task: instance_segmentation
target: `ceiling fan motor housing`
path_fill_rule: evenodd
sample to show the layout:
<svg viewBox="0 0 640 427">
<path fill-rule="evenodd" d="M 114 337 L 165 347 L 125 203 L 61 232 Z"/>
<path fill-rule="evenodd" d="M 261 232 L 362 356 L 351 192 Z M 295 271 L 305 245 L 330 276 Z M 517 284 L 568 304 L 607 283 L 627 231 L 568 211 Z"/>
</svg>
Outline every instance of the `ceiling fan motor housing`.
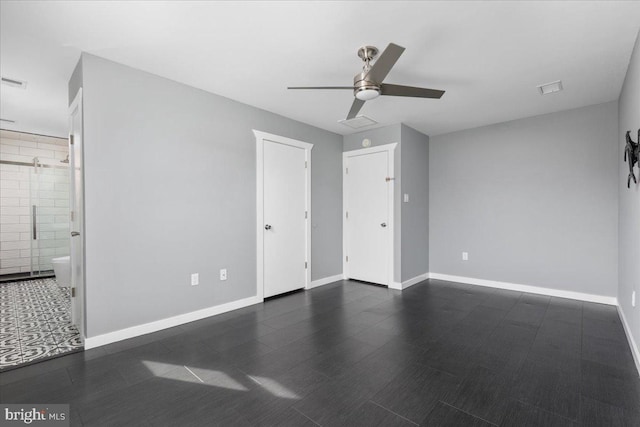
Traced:
<svg viewBox="0 0 640 427">
<path fill-rule="evenodd" d="M 380 92 L 380 86 L 375 82 L 366 79 L 368 72 L 363 72 L 358 74 L 354 78 L 354 95 L 359 98 L 357 93 L 368 91 L 375 91 L 379 96 Z"/>
</svg>

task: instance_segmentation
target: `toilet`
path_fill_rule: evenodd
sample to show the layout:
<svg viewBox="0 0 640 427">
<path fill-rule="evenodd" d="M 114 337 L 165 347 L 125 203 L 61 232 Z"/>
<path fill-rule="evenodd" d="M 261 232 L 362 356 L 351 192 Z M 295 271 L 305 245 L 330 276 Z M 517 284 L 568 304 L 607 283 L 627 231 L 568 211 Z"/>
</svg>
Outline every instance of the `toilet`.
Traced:
<svg viewBox="0 0 640 427">
<path fill-rule="evenodd" d="M 52 261 L 56 281 L 60 287 L 70 287 L 71 285 L 70 281 L 71 277 L 71 273 L 70 256 L 61 257 L 53 258 Z"/>
</svg>

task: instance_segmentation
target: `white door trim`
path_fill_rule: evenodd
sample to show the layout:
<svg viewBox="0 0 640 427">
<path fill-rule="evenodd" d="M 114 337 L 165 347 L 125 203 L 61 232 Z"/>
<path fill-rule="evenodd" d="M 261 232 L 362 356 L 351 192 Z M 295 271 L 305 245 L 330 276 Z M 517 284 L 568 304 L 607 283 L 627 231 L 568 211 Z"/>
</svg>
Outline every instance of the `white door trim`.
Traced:
<svg viewBox="0 0 640 427">
<path fill-rule="evenodd" d="M 264 141 L 270 141 L 303 149 L 305 150 L 306 171 L 305 178 L 305 186 L 306 208 L 308 215 L 305 227 L 306 240 L 305 244 L 306 248 L 307 269 L 305 275 L 305 289 L 309 288 L 311 284 L 311 169 L 311 152 L 313 144 L 264 132 L 253 129 L 256 140 L 256 243 L 257 252 L 256 263 L 257 283 L 256 294 L 259 301 L 264 300 L 264 211 Z"/>
<path fill-rule="evenodd" d="M 83 240 L 81 257 L 83 281 L 82 282 L 82 289 L 79 297 L 72 299 L 72 304 L 75 304 L 75 310 L 80 310 L 80 325 L 76 325 L 78 328 L 83 342 L 86 338 L 86 321 L 87 317 L 86 308 L 86 292 L 87 288 L 86 279 L 86 260 L 85 251 L 86 246 L 85 229 L 83 228 L 80 232 L 80 236 L 76 237 Z M 81 86 L 76 94 L 68 109 L 68 125 L 70 132 L 73 127 L 73 115 L 74 111 L 78 110 L 80 115 L 82 126 L 81 132 L 82 134 L 82 139 L 81 143 L 84 149 L 84 128 L 83 105 L 83 90 Z M 72 205 L 75 206 L 75 187 L 73 177 L 70 181 L 71 190 L 69 199 L 74 198 Z M 69 169 L 70 174 L 74 173 L 71 167 L 75 164 L 70 155 Z M 82 164 L 82 187 L 84 190 L 84 158 Z M 73 150 L 69 143 L 69 153 L 72 154 Z M 84 193 L 80 197 L 84 205 Z M 71 282 L 76 286 L 73 282 L 73 270 L 72 273 Z M 70 269 L 74 265 L 70 263 Z M 84 157 L 84 151 L 81 153 Z M 82 224 L 84 228 L 84 220 Z M 84 209 L 82 211 L 84 215 Z"/>
<path fill-rule="evenodd" d="M 388 186 L 388 226 L 389 234 L 387 243 L 391 249 L 388 253 L 389 258 L 388 261 L 388 276 L 386 285 L 391 288 L 393 284 L 395 266 L 394 263 L 395 257 L 394 236 L 395 232 L 394 215 L 394 185 L 395 175 L 394 166 L 395 162 L 394 153 L 398 143 L 391 143 L 389 144 L 349 151 L 343 153 L 343 253 L 343 270 L 345 279 L 349 278 L 348 262 L 345 260 L 348 253 L 347 242 L 347 232 L 348 222 L 346 216 L 348 203 L 347 194 L 347 173 L 346 166 L 348 157 L 352 157 L 380 152 L 388 152 L 388 166 L 389 176 L 392 180 Z"/>
</svg>

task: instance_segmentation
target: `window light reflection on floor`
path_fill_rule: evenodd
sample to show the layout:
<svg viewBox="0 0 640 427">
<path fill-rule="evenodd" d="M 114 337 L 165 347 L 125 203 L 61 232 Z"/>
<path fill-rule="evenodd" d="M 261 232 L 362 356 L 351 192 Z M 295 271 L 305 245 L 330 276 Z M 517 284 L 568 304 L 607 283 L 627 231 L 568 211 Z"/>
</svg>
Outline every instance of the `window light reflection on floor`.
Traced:
<svg viewBox="0 0 640 427">
<path fill-rule="evenodd" d="M 225 373 L 220 371 L 152 361 L 143 360 L 142 362 L 149 371 L 155 376 L 161 378 L 192 383 L 208 385 L 238 391 L 249 391 L 249 389 Z M 247 378 L 271 394 L 276 397 L 287 399 L 301 399 L 298 395 L 278 382 L 272 379 L 264 377 L 247 375 Z"/>
<path fill-rule="evenodd" d="M 248 391 L 248 389 L 225 373 L 220 371 L 189 367 L 181 365 L 175 365 L 151 361 L 142 361 L 145 366 L 157 377 L 174 380 L 207 385 L 239 391 Z"/>
<path fill-rule="evenodd" d="M 300 399 L 300 397 L 295 393 L 286 388 L 276 381 L 272 379 L 263 377 L 251 376 L 247 376 L 254 382 L 259 385 L 274 396 L 289 399 Z"/>
</svg>

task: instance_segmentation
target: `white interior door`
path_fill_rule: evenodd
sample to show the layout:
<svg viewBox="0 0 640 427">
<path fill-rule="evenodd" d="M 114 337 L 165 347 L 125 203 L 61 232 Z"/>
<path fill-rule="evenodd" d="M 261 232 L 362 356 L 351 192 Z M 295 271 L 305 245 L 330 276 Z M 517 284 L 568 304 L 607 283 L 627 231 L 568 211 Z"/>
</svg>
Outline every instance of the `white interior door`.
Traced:
<svg viewBox="0 0 640 427">
<path fill-rule="evenodd" d="M 393 184 L 385 179 L 389 176 L 389 154 L 386 150 L 371 153 L 346 157 L 345 164 L 347 168 L 345 187 L 346 215 L 345 223 L 346 227 L 346 267 L 345 274 L 350 278 L 380 284 L 389 285 L 390 255 L 392 251 L 389 238 L 391 227 L 389 215 L 389 192 L 388 187 Z"/>
<path fill-rule="evenodd" d="M 264 297 L 268 297 L 305 287 L 307 263 L 307 197 L 306 149 L 264 140 L 263 148 L 264 198 L 264 226 L 262 231 L 264 236 Z"/>
<path fill-rule="evenodd" d="M 70 242 L 72 301 L 72 320 L 80 332 L 81 337 L 85 338 L 84 309 L 85 290 L 84 267 L 84 204 L 83 199 L 84 195 L 83 176 L 83 143 L 82 120 L 82 94 L 80 90 L 70 109 L 70 149 L 69 164 L 71 173 L 70 216 L 70 222 L 71 238 Z"/>
</svg>

